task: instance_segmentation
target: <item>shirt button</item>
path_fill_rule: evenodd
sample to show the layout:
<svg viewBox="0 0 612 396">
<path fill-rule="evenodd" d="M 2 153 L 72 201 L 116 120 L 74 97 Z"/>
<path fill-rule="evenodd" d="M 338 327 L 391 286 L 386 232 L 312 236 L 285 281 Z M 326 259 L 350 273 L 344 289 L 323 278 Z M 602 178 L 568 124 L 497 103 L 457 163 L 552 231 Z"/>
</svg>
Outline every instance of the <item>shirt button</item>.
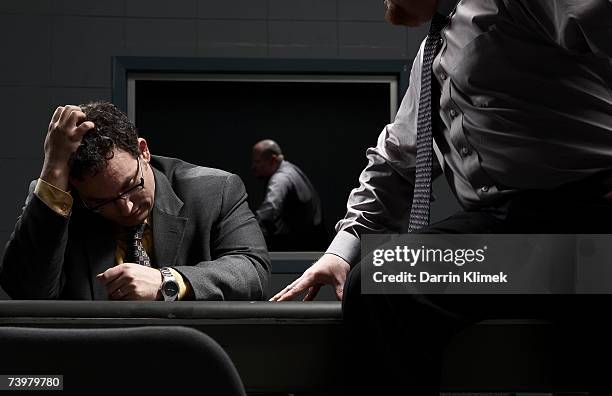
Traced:
<svg viewBox="0 0 612 396">
<path fill-rule="evenodd" d="M 485 193 L 489 191 L 489 187 L 487 186 L 483 186 L 482 188 L 481 186 L 481 191 Z"/>
<path fill-rule="evenodd" d="M 458 113 L 455 109 L 451 109 L 450 112 L 450 116 L 453 118 L 457 117 Z"/>
<path fill-rule="evenodd" d="M 461 150 L 461 154 L 464 156 L 468 156 L 470 154 L 470 150 L 466 147 L 462 147 Z"/>
</svg>

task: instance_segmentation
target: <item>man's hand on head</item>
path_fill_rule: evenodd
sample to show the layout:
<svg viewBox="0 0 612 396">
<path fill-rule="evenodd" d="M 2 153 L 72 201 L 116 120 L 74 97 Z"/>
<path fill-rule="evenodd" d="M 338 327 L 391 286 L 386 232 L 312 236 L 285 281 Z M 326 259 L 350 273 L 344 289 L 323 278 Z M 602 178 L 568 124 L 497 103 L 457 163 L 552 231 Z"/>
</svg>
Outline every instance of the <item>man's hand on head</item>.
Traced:
<svg viewBox="0 0 612 396">
<path fill-rule="evenodd" d="M 110 268 L 104 272 L 96 276 L 97 280 L 101 282 L 106 289 L 110 300 L 156 300 L 160 298 L 159 290 L 163 280 L 160 271 L 157 269 L 133 263 L 125 263 Z"/>
<path fill-rule="evenodd" d="M 43 167 L 40 178 L 47 182 L 65 191 L 68 189 L 69 172 L 68 161 L 72 153 L 75 152 L 81 143 L 83 135 L 88 131 L 96 126 L 90 121 L 84 121 L 86 117 L 85 113 L 78 106 L 70 105 L 58 107 L 55 111 L 50 122 L 44 144 L 44 151 L 45 155 Z"/>
</svg>

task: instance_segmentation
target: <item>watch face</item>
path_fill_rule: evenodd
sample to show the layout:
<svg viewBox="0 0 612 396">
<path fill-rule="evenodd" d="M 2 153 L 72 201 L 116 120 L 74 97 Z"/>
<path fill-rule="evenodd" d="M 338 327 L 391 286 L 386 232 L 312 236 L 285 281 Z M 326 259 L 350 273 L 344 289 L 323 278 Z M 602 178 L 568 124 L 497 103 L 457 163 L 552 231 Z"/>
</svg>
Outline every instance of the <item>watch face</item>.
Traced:
<svg viewBox="0 0 612 396">
<path fill-rule="evenodd" d="M 177 294 L 178 294 L 179 288 L 177 283 L 175 282 L 165 282 L 163 286 L 163 293 L 167 296 L 171 297 Z"/>
</svg>

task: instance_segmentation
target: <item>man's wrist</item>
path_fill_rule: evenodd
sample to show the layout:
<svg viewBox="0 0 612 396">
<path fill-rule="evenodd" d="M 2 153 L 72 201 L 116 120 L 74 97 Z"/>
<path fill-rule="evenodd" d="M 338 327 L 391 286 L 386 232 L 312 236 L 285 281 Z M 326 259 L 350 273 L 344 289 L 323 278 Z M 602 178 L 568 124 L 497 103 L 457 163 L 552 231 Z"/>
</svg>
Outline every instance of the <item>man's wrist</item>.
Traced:
<svg viewBox="0 0 612 396">
<path fill-rule="evenodd" d="M 170 271 L 173 275 L 179 286 L 179 291 L 177 299 L 179 300 L 183 300 L 184 299 L 186 294 L 187 294 L 187 283 L 181 274 L 173 268 L 172 267 L 168 267 Z"/>
<path fill-rule="evenodd" d="M 325 254 L 331 254 L 339 257 L 351 265 L 359 261 L 361 248 L 361 240 L 349 232 L 343 231 L 339 231 L 325 252 Z"/>
<path fill-rule="evenodd" d="M 180 286 L 174 271 L 167 267 L 160 267 L 159 270 L 161 274 L 163 279 L 160 287 L 160 291 L 162 295 L 164 301 L 174 301 L 179 299 Z"/>
<path fill-rule="evenodd" d="M 61 190 L 66 191 L 68 190 L 69 180 L 69 171 L 67 167 L 52 166 L 45 164 L 42 170 L 39 178 Z"/>
</svg>

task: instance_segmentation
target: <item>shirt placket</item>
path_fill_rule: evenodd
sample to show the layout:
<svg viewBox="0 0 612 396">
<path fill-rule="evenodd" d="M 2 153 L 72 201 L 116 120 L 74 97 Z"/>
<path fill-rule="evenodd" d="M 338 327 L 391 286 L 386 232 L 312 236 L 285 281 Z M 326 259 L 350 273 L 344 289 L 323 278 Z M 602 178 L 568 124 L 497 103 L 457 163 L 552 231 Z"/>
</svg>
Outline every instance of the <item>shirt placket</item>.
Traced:
<svg viewBox="0 0 612 396">
<path fill-rule="evenodd" d="M 460 168 L 477 196 L 484 201 L 492 199 L 499 190 L 490 178 L 481 167 L 478 154 L 469 143 L 463 126 L 464 112 L 461 107 L 454 99 L 454 90 L 451 74 L 442 65 L 446 47 L 445 32 L 448 26 L 442 31 L 442 47 L 432 66 L 433 73 L 441 88 L 440 103 L 440 114 L 442 121 L 441 127 L 446 131 L 436 138 L 447 140 L 438 145 L 455 151 L 452 156 L 460 161 Z"/>
</svg>

